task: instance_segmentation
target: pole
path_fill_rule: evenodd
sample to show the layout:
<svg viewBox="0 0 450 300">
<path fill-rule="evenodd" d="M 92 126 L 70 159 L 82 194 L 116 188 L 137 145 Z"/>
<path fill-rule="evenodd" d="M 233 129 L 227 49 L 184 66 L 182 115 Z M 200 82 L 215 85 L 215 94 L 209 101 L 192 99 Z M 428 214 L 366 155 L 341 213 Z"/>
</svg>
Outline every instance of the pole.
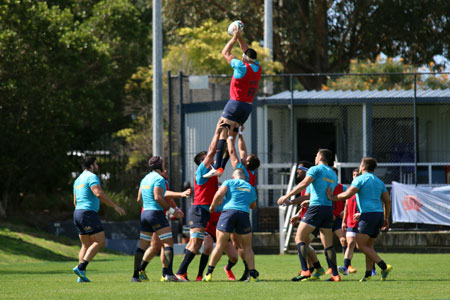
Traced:
<svg viewBox="0 0 450 300">
<path fill-rule="evenodd" d="M 168 92 L 167 96 L 168 98 L 167 107 L 168 113 L 167 117 L 168 127 L 168 161 L 167 168 L 169 171 L 170 182 L 173 182 L 172 171 L 172 120 L 171 122 L 172 94 L 171 73 L 172 72 L 168 70 L 167 77 L 168 83 L 167 81 Z"/>
<path fill-rule="evenodd" d="M 264 0 L 264 47 L 269 50 L 269 57 L 265 60 L 271 61 L 273 57 L 273 0 Z M 264 81 L 264 95 L 268 95 L 273 93 L 273 86 L 272 82 L 271 77 L 267 77 Z"/>
<path fill-rule="evenodd" d="M 185 161 L 185 151 L 184 153 L 185 145 L 185 129 L 184 131 L 185 126 L 184 121 L 183 100 L 183 93 L 184 95 L 183 86 L 183 74 L 180 70 L 179 75 L 179 102 L 180 124 L 180 161 L 181 159 L 180 178 L 181 178 L 180 182 L 183 183 L 185 179 L 184 177 Z"/>
<path fill-rule="evenodd" d="M 164 156 L 163 137 L 163 112 L 162 79 L 162 33 L 161 10 L 161 0 L 153 0 L 153 27 L 152 25 L 153 33 L 153 101 L 152 105 L 153 113 L 152 111 L 153 119 L 153 145 L 152 149 L 154 155 Z"/>
<path fill-rule="evenodd" d="M 294 164 L 295 162 L 295 156 L 294 129 L 294 98 L 293 81 L 293 77 L 294 76 L 290 75 L 290 87 L 291 93 L 290 106 L 290 114 L 291 134 L 291 163 Z"/>
<path fill-rule="evenodd" d="M 413 105 L 414 131 L 414 164 L 415 162 L 414 171 L 414 181 L 416 186 L 418 185 L 417 180 L 418 160 L 418 149 L 417 145 L 418 141 L 417 134 L 417 73 L 414 73 L 414 98 Z"/>
</svg>

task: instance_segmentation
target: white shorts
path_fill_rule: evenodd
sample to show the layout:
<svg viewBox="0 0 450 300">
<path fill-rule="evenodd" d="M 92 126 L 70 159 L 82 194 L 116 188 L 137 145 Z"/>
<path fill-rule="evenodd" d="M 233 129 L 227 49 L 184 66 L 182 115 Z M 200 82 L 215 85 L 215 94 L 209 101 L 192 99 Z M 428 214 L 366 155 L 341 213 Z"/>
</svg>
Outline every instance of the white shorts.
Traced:
<svg viewBox="0 0 450 300">
<path fill-rule="evenodd" d="M 351 232 L 347 231 L 346 233 L 346 237 L 355 237 L 356 235 L 356 233 L 355 232 Z"/>
</svg>

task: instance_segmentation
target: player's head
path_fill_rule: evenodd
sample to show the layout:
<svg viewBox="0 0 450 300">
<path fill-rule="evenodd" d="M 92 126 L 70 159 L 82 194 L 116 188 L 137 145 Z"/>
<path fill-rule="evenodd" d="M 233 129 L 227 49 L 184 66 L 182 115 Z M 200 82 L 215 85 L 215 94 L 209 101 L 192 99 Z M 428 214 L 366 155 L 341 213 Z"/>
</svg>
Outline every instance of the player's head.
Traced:
<svg viewBox="0 0 450 300">
<path fill-rule="evenodd" d="M 332 165 L 333 160 L 333 156 L 331 151 L 327 149 L 319 149 L 316 156 L 315 160 L 315 164 L 317 165 L 321 162 L 329 166 L 331 162 Z"/>
<path fill-rule="evenodd" d="M 359 177 L 359 168 L 355 168 L 352 172 L 352 178 L 355 179 L 358 175 Z"/>
<path fill-rule="evenodd" d="M 296 175 L 297 180 L 302 181 L 305 177 L 308 170 L 312 165 L 312 163 L 307 161 L 300 161 L 298 164 Z"/>
<path fill-rule="evenodd" d="M 258 157 L 254 154 L 250 154 L 246 159 L 247 165 L 246 167 L 250 170 L 253 171 L 257 169 L 260 165 L 260 161 Z"/>
<path fill-rule="evenodd" d="M 201 163 L 205 158 L 207 154 L 207 152 L 206 151 L 202 151 L 198 153 L 197 153 L 195 157 L 194 156 L 194 161 L 197 166 L 199 166 Z"/>
<path fill-rule="evenodd" d="M 165 171 L 164 170 L 164 162 L 162 157 L 158 156 L 152 156 L 149 160 L 149 166 L 151 171 L 155 171 L 159 170 L 161 172 Z"/>
<path fill-rule="evenodd" d="M 96 157 L 94 156 L 87 156 L 83 158 L 83 162 L 82 165 L 84 169 L 88 169 L 94 171 L 94 172 L 98 171 L 98 165 L 96 162 Z"/>
<path fill-rule="evenodd" d="M 255 50 L 251 48 L 248 48 L 243 54 L 243 62 L 252 63 L 257 59 L 257 54 Z"/>
<path fill-rule="evenodd" d="M 363 157 L 361 163 L 360 168 L 360 172 L 365 171 L 369 172 L 373 172 L 376 168 L 377 166 L 377 162 L 374 158 L 370 157 Z"/>
<path fill-rule="evenodd" d="M 232 176 L 233 179 L 241 179 L 245 180 L 245 174 L 243 170 L 239 168 L 238 168 L 234 170 Z"/>
</svg>

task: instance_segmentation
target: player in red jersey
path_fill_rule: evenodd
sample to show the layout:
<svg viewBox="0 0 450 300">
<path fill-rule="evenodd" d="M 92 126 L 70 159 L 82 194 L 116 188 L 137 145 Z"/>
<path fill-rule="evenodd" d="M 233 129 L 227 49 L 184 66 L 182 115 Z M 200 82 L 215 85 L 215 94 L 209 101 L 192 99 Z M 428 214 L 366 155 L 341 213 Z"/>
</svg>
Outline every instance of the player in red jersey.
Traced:
<svg viewBox="0 0 450 300">
<path fill-rule="evenodd" d="M 197 276 L 196 281 L 202 281 L 204 269 L 205 269 L 208 262 L 209 255 L 210 255 L 213 249 L 213 245 L 216 241 L 216 229 L 219 218 L 221 213 L 219 212 L 210 212 L 210 218 L 207 224 L 203 246 L 204 246 L 200 261 L 199 268 Z M 230 240 L 225 248 L 225 252 L 229 258 L 228 263 L 224 268 L 227 275 L 228 279 L 234 281 L 235 277 L 231 269 L 237 262 L 238 258 L 238 254 L 237 250 Z"/>
<path fill-rule="evenodd" d="M 176 274 L 177 277 L 183 280 L 187 281 L 187 270 L 189 265 L 195 256 L 199 251 L 202 245 L 205 235 L 205 229 L 210 216 L 209 208 L 213 200 L 215 194 L 218 189 L 218 177 L 204 178 L 203 175 L 210 172 L 216 150 L 218 140 L 221 129 L 222 122 L 219 122 L 207 153 L 204 151 L 200 152 L 195 156 L 194 161 L 198 167 L 195 174 L 194 183 L 194 202 L 189 212 L 190 216 L 190 240 L 186 247 L 183 260 Z"/>
<path fill-rule="evenodd" d="M 359 212 L 357 204 L 356 195 L 353 195 L 352 197 L 346 200 L 344 211 L 342 226 L 342 231 L 346 234 L 347 248 L 344 254 L 344 266 L 339 266 L 338 268 L 339 272 L 343 275 L 348 275 L 348 273 L 355 273 L 358 271 L 351 266 L 351 260 L 353 256 L 354 249 L 356 245 L 356 234 L 358 231 L 358 221 L 354 219 L 359 215 Z M 359 169 L 354 169 L 352 173 L 354 180 L 359 174 Z"/>
<path fill-rule="evenodd" d="M 252 103 L 257 93 L 259 83 L 261 76 L 261 67 L 257 60 L 257 54 L 255 50 L 249 47 L 242 38 L 238 29 L 236 29 L 230 41 L 225 46 L 222 51 L 222 55 L 226 61 L 234 70 L 230 86 L 230 98 L 225 107 L 221 119 L 224 122 L 223 127 L 229 128 L 234 127 L 233 138 L 236 138 L 238 128 L 246 122 L 252 110 Z M 228 134 L 224 129 L 220 136 L 217 146 L 216 158 L 215 163 L 211 171 L 204 175 L 205 178 L 222 175 L 227 159 L 224 160 L 226 141 Z M 242 60 L 237 59 L 231 52 L 236 40 L 238 43 L 243 53 Z"/>
</svg>

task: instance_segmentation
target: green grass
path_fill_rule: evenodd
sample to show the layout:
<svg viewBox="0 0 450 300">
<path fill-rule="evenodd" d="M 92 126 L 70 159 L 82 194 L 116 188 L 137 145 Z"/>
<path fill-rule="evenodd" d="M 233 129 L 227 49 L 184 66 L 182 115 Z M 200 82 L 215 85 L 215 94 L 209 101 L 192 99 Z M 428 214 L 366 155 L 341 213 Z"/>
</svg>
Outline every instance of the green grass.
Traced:
<svg viewBox="0 0 450 300">
<path fill-rule="evenodd" d="M 18 233 L 12 229 L 0 228 L 0 299 L 173 299 L 323 299 L 450 299 L 450 254 L 398 254 L 384 253 L 380 255 L 395 268 L 386 282 L 379 281 L 380 276 L 375 276 L 371 282 L 359 283 L 365 258 L 359 253 L 355 254 L 352 265 L 358 269 L 358 273 L 344 278 L 341 283 L 325 282 L 291 282 L 290 278 L 298 272 L 299 264 L 298 257 L 294 255 L 256 255 L 256 266 L 260 273 L 261 282 L 254 283 L 227 282 L 223 268 L 226 263 L 225 257 L 220 261 L 213 276 L 213 282 L 168 283 L 159 282 L 161 265 L 158 259 L 153 260 L 147 268 L 150 282 L 144 283 L 130 283 L 134 257 L 101 252 L 88 267 L 88 275 L 93 283 L 77 284 L 75 276 L 71 270 L 77 263 L 77 253 L 79 249 L 75 241 L 59 239 L 40 233 Z M 200 257 L 196 257 L 190 267 L 190 277 L 194 280 Z M 233 268 L 237 277 L 244 270 L 241 262 Z M 178 267 L 181 261 L 181 256 L 175 256 L 174 269 Z M 338 261 L 342 262 L 342 255 L 338 255 Z M 324 262 L 323 254 L 319 259 Z"/>
</svg>

